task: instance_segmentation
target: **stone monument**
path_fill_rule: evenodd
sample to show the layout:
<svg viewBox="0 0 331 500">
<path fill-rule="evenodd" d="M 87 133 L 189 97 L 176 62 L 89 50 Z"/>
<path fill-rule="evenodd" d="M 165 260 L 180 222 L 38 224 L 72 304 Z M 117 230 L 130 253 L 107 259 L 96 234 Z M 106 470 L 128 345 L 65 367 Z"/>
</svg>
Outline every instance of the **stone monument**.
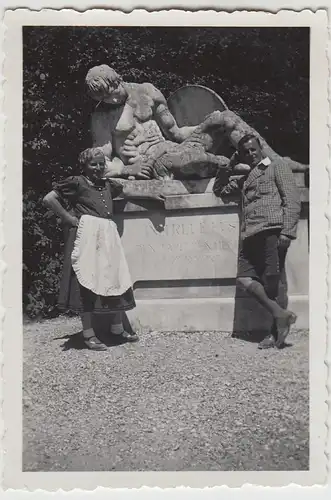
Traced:
<svg viewBox="0 0 331 500">
<path fill-rule="evenodd" d="M 134 182 L 136 188 L 150 191 L 154 189 L 163 192 L 166 197 L 165 207 L 163 211 L 150 201 L 137 204 L 115 201 L 116 219 L 134 283 L 137 308 L 129 313 L 129 318 L 137 329 L 174 331 L 214 330 L 239 332 L 261 328 L 261 316 L 268 327 L 271 320 L 257 304 L 236 289 L 239 225 L 239 207 L 236 201 L 225 202 L 213 194 L 214 178 L 205 178 L 198 180 L 121 180 L 125 183 Z M 240 137 L 253 130 L 236 115 L 227 109 L 222 100 L 214 93 L 203 87 L 189 86 L 181 89 L 170 97 L 168 105 L 179 126 L 193 126 L 202 121 L 204 113 L 209 114 L 216 123 L 216 127 L 223 126 L 224 138 L 221 149 L 228 148 L 231 155 Z M 308 328 L 308 313 L 308 190 L 305 186 L 304 174 L 306 166 L 292 162 L 296 180 L 301 192 L 302 214 L 298 229 L 298 237 L 291 246 L 287 260 L 287 270 L 289 301 L 290 308 L 298 314 L 297 328 Z M 261 139 L 267 154 L 272 157 L 277 154 Z M 231 162 L 235 165 L 237 155 L 232 155 Z"/>
</svg>

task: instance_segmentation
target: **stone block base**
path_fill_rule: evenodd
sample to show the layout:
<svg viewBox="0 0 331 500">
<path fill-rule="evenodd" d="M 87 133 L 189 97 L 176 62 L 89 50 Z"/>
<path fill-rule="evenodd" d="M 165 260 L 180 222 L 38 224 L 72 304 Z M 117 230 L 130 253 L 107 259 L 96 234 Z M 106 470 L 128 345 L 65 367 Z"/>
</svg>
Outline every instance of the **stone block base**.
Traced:
<svg viewBox="0 0 331 500">
<path fill-rule="evenodd" d="M 269 329 L 271 325 L 271 319 L 268 313 L 254 303 L 250 299 L 242 298 L 236 301 L 232 298 L 195 298 L 191 299 L 167 299 L 137 300 L 137 307 L 128 313 L 131 326 L 139 331 L 212 331 L 216 330 L 227 332 L 247 332 L 257 330 Z M 289 308 L 299 316 L 294 328 L 303 329 L 309 329 L 309 311 L 308 296 L 294 296 L 289 299 Z"/>
<path fill-rule="evenodd" d="M 117 224 L 133 281 L 137 308 L 128 314 L 135 328 L 145 330 L 182 331 L 204 331 L 213 330 L 242 332 L 269 328 L 271 323 L 270 315 L 250 297 L 236 288 L 240 223 L 240 212 L 237 203 L 226 203 L 211 192 L 213 179 L 186 183 L 178 181 L 145 181 L 137 184 L 141 192 L 159 188 L 166 196 L 165 208 L 147 201 L 138 205 L 120 202 L 115 219 Z M 298 226 L 297 239 L 291 244 L 286 261 L 286 271 L 290 306 L 298 315 L 297 328 L 308 328 L 309 264 L 308 241 L 308 192 L 302 187 L 302 213 Z M 284 296 L 285 284 L 280 287 L 280 301 Z"/>
</svg>

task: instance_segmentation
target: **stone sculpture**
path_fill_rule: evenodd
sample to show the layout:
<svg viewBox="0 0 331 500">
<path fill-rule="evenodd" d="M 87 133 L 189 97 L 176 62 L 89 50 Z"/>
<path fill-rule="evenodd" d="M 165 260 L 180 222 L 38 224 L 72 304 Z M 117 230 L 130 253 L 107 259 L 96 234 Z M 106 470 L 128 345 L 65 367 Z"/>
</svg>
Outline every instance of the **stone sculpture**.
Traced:
<svg viewBox="0 0 331 500">
<path fill-rule="evenodd" d="M 102 147 L 107 159 L 106 176 L 141 179 L 194 179 L 215 177 L 216 173 L 227 181 L 229 174 L 242 174 L 245 168 L 238 164 L 236 154 L 230 158 L 219 153 L 233 151 L 241 137 L 247 133 L 255 131 L 233 112 L 227 109 L 222 100 L 214 93 L 221 103 L 217 111 L 206 110 L 206 118 L 199 124 L 187 123 L 180 128 L 175 121 L 176 112 L 171 113 L 163 94 L 150 83 L 137 84 L 125 82 L 113 69 L 106 65 L 91 68 L 86 77 L 86 85 L 90 96 L 98 103 L 92 115 L 91 127 L 93 147 Z M 265 152 L 272 158 L 278 156 L 261 137 Z M 305 171 L 307 166 L 292 162 L 293 171 Z M 194 111 L 194 103 L 184 102 L 184 106 L 191 106 Z M 177 99 L 172 96 L 173 103 Z"/>
</svg>

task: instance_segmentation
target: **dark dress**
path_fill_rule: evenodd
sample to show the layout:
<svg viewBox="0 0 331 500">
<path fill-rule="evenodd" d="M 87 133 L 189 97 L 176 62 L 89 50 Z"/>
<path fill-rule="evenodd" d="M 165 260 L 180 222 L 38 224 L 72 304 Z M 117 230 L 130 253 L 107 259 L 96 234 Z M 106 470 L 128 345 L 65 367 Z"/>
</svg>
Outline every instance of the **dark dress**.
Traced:
<svg viewBox="0 0 331 500">
<path fill-rule="evenodd" d="M 71 264 L 71 255 L 76 237 L 77 227 L 64 227 L 65 242 L 63 270 L 60 287 L 58 306 L 61 311 L 89 312 L 89 311 L 98 313 L 126 311 L 134 308 L 135 304 L 132 287 L 123 294 L 119 296 L 111 296 L 105 297 L 97 295 L 80 285 Z M 100 185 L 91 185 L 84 176 L 71 176 L 57 183 L 54 187 L 54 189 L 62 200 L 67 200 L 72 208 L 75 216 L 79 218 L 83 215 L 90 215 L 108 219 L 112 219 L 113 209 L 113 199 L 121 194 L 123 189 L 121 184 L 112 180 L 100 181 Z"/>
</svg>

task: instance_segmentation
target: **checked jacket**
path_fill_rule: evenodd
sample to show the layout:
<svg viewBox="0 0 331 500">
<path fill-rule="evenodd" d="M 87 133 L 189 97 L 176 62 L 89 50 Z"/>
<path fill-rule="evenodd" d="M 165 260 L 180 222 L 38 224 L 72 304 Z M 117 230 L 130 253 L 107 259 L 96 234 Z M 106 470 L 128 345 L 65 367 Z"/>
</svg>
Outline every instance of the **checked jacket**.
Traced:
<svg viewBox="0 0 331 500">
<path fill-rule="evenodd" d="M 282 234 L 287 236 L 292 239 L 296 239 L 297 226 L 301 211 L 300 194 L 292 171 L 285 159 L 281 158 L 272 161 L 267 157 L 254 168 L 251 171 L 246 179 L 240 178 L 230 180 L 229 184 L 220 191 L 220 195 L 228 195 L 235 194 L 236 190 L 241 189 L 242 216 L 241 233 L 242 240 L 257 233 L 272 228 L 279 228 Z"/>
</svg>

